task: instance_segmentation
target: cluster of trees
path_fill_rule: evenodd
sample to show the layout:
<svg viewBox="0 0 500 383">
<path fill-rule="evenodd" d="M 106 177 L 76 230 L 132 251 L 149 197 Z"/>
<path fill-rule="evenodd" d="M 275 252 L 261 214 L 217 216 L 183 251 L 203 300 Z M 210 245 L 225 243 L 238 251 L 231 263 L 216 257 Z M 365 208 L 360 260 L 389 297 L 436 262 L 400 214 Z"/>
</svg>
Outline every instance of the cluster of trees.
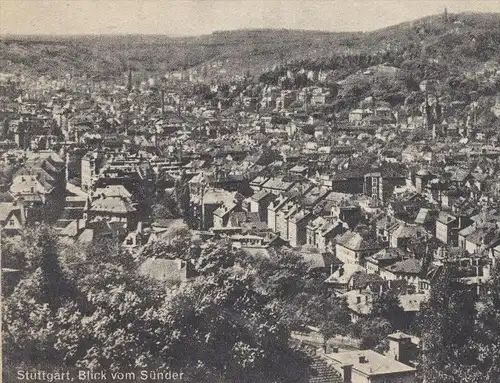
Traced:
<svg viewBox="0 0 500 383">
<path fill-rule="evenodd" d="M 329 298 L 318 290 L 316 278 L 310 275 L 306 264 L 293 252 L 277 252 L 268 259 L 245 257 L 232 250 L 229 243 L 202 244 L 190 241 L 185 233 L 169 243 L 160 242 L 145 248 L 139 255 L 120 249 L 116 242 L 108 240 L 86 247 L 68 248 L 57 242 L 57 236 L 47 225 L 26 232 L 25 238 L 15 250 L 17 256 L 23 259 L 23 276 L 11 294 L 4 298 L 3 329 L 5 377 L 7 381 L 14 379 L 15 369 L 60 367 L 127 371 L 137 369 L 167 369 L 184 372 L 188 381 L 225 382 L 283 382 L 304 381 L 309 361 L 305 354 L 290 345 L 291 324 L 310 320 L 321 325 L 332 334 L 342 331 L 342 324 L 349 319 L 342 310 L 343 303 Z M 186 284 L 165 286 L 139 276 L 135 271 L 143 259 L 151 255 L 166 258 L 182 258 L 192 261 L 200 275 L 195 281 Z M 306 318 L 298 314 L 299 308 Z"/>
<path fill-rule="evenodd" d="M 387 336 L 392 333 L 398 330 L 402 330 L 403 326 L 402 318 L 404 313 L 396 290 L 391 289 L 384 292 L 375 298 L 369 315 L 356 322 L 352 327 L 352 333 L 356 338 L 360 339 L 360 347 L 363 349 L 373 349 L 380 352 L 384 352 L 388 350 L 388 345 Z"/>
<path fill-rule="evenodd" d="M 423 308 L 419 324 L 422 341 L 422 349 L 420 375 L 424 382 L 441 382 L 445 383 L 460 382 L 474 382 L 491 383 L 500 381 L 500 267 L 497 263 L 493 277 L 488 283 L 487 292 L 478 299 L 475 292 L 470 287 L 460 282 L 455 278 L 456 272 L 453 267 L 445 268 L 437 283 L 432 288 L 430 298 Z"/>
<path fill-rule="evenodd" d="M 43 368 L 58 367 L 114 370 L 169 369 L 185 372 L 188 381 L 225 382 L 299 382 L 305 379 L 310 361 L 301 351 L 291 346 L 291 331 L 310 325 L 318 327 L 325 340 L 338 335 L 347 335 L 361 339 L 361 348 L 371 348 L 382 352 L 387 350 L 386 335 L 402 328 L 402 308 L 396 291 L 390 290 L 377 297 L 368 316 L 351 325 L 346 301 L 331 294 L 323 284 L 325 276 L 322 271 L 312 270 L 298 253 L 285 249 L 271 252 L 270 256 L 244 254 L 231 248 L 230 242 L 203 243 L 193 239 L 188 231 L 180 230 L 172 241 L 149 244 L 139 253 L 131 253 L 121 248 L 115 240 L 102 240 L 87 247 L 78 246 L 68 247 L 59 243 L 56 234 L 46 225 L 25 232 L 23 240 L 6 246 L 3 254 L 12 261 L 16 259 L 23 273 L 15 288 L 4 289 L 3 330 L 5 378 L 9 382 L 17 368 Z M 422 338 L 423 343 L 420 373 L 426 382 L 496 382 L 500 380 L 500 266 L 497 266 L 487 292 L 478 302 L 474 292 L 457 281 L 451 268 L 445 268 L 422 311 L 415 330 Z M 166 286 L 140 276 L 135 271 L 145 258 L 181 259 L 192 262 L 199 275 L 192 283 Z"/>
<path fill-rule="evenodd" d="M 187 183 L 185 179 L 176 179 L 174 183 L 174 187 L 172 191 L 164 190 L 158 193 L 152 208 L 152 217 L 155 219 L 170 219 L 181 218 L 185 219 L 188 224 L 191 222 L 193 214 L 191 209 L 189 185 Z"/>
</svg>

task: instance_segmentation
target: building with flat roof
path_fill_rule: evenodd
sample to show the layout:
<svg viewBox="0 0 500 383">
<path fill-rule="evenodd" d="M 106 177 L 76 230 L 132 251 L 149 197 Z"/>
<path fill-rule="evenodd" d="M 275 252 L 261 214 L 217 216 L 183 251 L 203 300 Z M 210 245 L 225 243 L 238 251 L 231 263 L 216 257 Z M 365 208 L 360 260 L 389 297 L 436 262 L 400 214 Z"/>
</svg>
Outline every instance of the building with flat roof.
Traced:
<svg viewBox="0 0 500 383">
<path fill-rule="evenodd" d="M 400 362 L 394 358 L 380 354 L 372 350 L 358 350 L 346 352 L 334 353 L 325 355 L 327 362 L 338 371 L 343 374 L 344 382 L 355 383 L 412 383 L 416 382 L 415 373 L 416 369 Z"/>
</svg>

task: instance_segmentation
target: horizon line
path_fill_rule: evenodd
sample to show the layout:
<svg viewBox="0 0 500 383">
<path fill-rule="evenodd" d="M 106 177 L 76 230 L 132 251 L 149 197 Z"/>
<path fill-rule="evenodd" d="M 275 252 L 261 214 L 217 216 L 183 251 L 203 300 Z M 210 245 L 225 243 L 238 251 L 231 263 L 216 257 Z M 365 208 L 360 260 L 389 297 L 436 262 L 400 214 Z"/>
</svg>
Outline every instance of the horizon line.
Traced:
<svg viewBox="0 0 500 383">
<path fill-rule="evenodd" d="M 45 38 L 49 37 L 54 38 L 74 38 L 97 37 L 165 37 L 174 39 L 193 38 L 208 36 L 219 33 L 247 31 L 277 31 L 300 32 L 320 33 L 331 34 L 362 34 L 375 32 L 384 30 L 395 26 L 402 25 L 442 15 L 442 13 L 437 13 L 407 21 L 404 21 L 379 28 L 367 30 L 359 30 L 347 31 L 320 29 L 298 28 L 276 28 L 270 27 L 256 28 L 246 27 L 231 29 L 214 30 L 208 33 L 194 34 L 180 34 L 158 33 L 73 33 L 60 34 L 58 33 L 51 33 L 13 34 L 0 32 L 0 39 L 7 38 Z M 447 13 L 450 15 L 500 15 L 500 12 L 485 12 L 467 11 L 469 12 Z"/>
</svg>

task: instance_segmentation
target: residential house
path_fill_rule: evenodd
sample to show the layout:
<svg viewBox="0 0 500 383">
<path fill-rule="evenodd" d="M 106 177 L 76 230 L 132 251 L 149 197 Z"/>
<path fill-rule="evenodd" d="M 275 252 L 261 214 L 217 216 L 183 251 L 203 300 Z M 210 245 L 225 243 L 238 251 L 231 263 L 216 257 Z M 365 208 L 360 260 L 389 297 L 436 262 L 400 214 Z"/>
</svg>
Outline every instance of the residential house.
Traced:
<svg viewBox="0 0 500 383">
<path fill-rule="evenodd" d="M 314 217 L 311 212 L 303 209 L 299 209 L 292 215 L 288 219 L 288 233 L 287 237 L 289 241 L 290 246 L 297 247 L 306 244 L 307 240 L 307 234 L 306 229 L 308 225 Z"/>
<path fill-rule="evenodd" d="M 268 228 L 274 231 L 278 232 L 278 216 L 282 210 L 288 207 L 291 202 L 291 198 L 283 195 L 279 195 L 276 199 L 269 204 L 267 216 L 268 216 L 267 223 L 268 221 Z"/>
<path fill-rule="evenodd" d="M 44 221 L 54 223 L 57 219 L 63 209 L 64 203 L 65 178 L 64 161 L 58 157 L 55 153 L 45 153 L 42 155 L 37 153 L 35 156 L 27 159 L 25 163 L 13 178 L 9 191 L 13 198 L 20 203 L 23 203 L 26 211 L 26 217 L 29 222 L 40 222 Z"/>
<path fill-rule="evenodd" d="M 422 271 L 422 261 L 418 259 L 414 258 L 408 258 L 394 263 L 391 265 L 384 267 L 379 270 L 381 277 L 386 280 L 397 280 L 404 279 L 410 284 L 414 285 L 418 289 L 420 289 L 420 283 Z"/>
<path fill-rule="evenodd" d="M 309 222 L 306 228 L 306 243 L 323 251 L 334 248 L 335 244 L 335 238 L 346 231 L 347 229 L 341 221 L 333 217 L 317 217 Z"/>
<path fill-rule="evenodd" d="M 268 218 L 268 210 L 270 203 L 276 199 L 276 195 L 265 190 L 261 190 L 254 194 L 250 197 L 246 199 L 246 204 L 245 204 L 247 211 L 254 213 L 258 213 L 259 217 L 261 221 L 267 222 Z"/>
<path fill-rule="evenodd" d="M 473 222 L 469 217 L 463 216 L 455 216 L 448 212 L 440 211 L 436 221 L 435 234 L 436 238 L 445 244 L 454 246 L 458 246 L 458 233 L 462 230 L 471 225 Z"/>
<path fill-rule="evenodd" d="M 359 233 L 351 231 L 348 231 L 338 238 L 336 245 L 336 255 L 338 259 L 347 264 L 355 264 L 364 265 L 365 259 L 367 257 L 374 254 L 380 250 L 380 245 L 373 239 L 368 237 L 364 237 Z"/>
<path fill-rule="evenodd" d="M 286 181 L 282 179 L 274 177 L 269 179 L 262 185 L 262 189 L 274 194 L 277 195 L 288 192 L 294 186 L 295 182 L 291 181 Z"/>
<path fill-rule="evenodd" d="M 348 118 L 348 122 L 357 124 L 367 117 L 372 115 L 374 113 L 369 109 L 354 109 L 349 112 Z"/>
<path fill-rule="evenodd" d="M 392 265 L 397 262 L 402 260 L 408 257 L 407 253 L 401 249 L 396 247 L 397 248 L 385 248 L 370 256 L 366 258 L 366 269 L 368 273 L 380 274 L 382 268 L 385 268 Z"/>
<path fill-rule="evenodd" d="M 488 223 L 478 224 L 476 223 L 461 230 L 458 234 L 458 246 L 464 249 L 471 254 L 487 248 L 494 247 L 500 243 L 500 232 L 495 223 Z"/>
<path fill-rule="evenodd" d="M 88 202 L 85 212 L 84 218 L 90 221 L 98 221 L 103 220 L 122 223 L 124 228 L 125 227 L 132 230 L 136 228 L 137 221 L 137 210 L 129 199 L 122 197 L 112 196 L 114 197 L 108 197 L 105 195 L 99 195 Z"/>
<path fill-rule="evenodd" d="M 328 285 L 337 290 L 346 291 L 348 290 L 349 283 L 353 275 L 357 273 L 366 273 L 366 270 L 362 266 L 355 264 L 343 264 L 328 277 L 325 281 Z"/>
<path fill-rule="evenodd" d="M 405 223 L 403 223 L 389 233 L 389 246 L 397 248 L 406 248 L 412 240 L 422 240 L 426 237 L 426 233 L 424 229 L 420 226 L 414 225 L 410 226 Z"/>
<path fill-rule="evenodd" d="M 416 383 L 416 369 L 400 362 L 392 357 L 383 355 L 371 350 L 358 350 L 328 354 L 324 357 L 328 358 L 330 364 L 343 376 L 344 382 L 359 383 Z"/>
<path fill-rule="evenodd" d="M 237 204 L 233 203 L 228 204 L 230 205 L 225 205 L 225 204 L 218 208 L 213 212 L 213 226 L 215 229 L 219 229 L 224 227 L 228 225 L 230 214 L 237 208 Z"/>
<path fill-rule="evenodd" d="M 222 206 L 231 206 L 234 204 L 240 206 L 244 198 L 239 192 L 230 192 L 223 189 L 211 188 L 200 194 L 191 195 L 191 202 L 193 207 L 194 219 L 195 221 L 199 222 L 199 228 L 202 230 L 206 230 L 214 226 L 214 212 Z"/>
<path fill-rule="evenodd" d="M 7 235 L 18 235 L 24 227 L 26 223 L 26 218 L 25 211 L 24 207 L 22 203 L 12 202 L 0 202 L 0 223 L 2 230 L 2 234 Z"/>
</svg>

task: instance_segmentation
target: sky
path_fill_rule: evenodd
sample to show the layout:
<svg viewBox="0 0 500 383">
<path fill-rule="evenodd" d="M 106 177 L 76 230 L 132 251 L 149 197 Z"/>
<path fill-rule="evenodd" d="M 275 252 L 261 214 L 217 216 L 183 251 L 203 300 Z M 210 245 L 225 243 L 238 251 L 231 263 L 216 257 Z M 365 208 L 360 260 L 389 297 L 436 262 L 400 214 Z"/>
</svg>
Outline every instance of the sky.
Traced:
<svg viewBox="0 0 500 383">
<path fill-rule="evenodd" d="M 447 7 L 449 13 L 470 12 L 500 12 L 500 0 L 346 0 L 0 0 L 0 34 L 44 35 L 119 34 L 156 34 L 182 36 L 208 34 L 218 30 L 230 30 L 246 28 L 278 28 L 335 31 L 368 31 L 442 12 Z"/>
</svg>

